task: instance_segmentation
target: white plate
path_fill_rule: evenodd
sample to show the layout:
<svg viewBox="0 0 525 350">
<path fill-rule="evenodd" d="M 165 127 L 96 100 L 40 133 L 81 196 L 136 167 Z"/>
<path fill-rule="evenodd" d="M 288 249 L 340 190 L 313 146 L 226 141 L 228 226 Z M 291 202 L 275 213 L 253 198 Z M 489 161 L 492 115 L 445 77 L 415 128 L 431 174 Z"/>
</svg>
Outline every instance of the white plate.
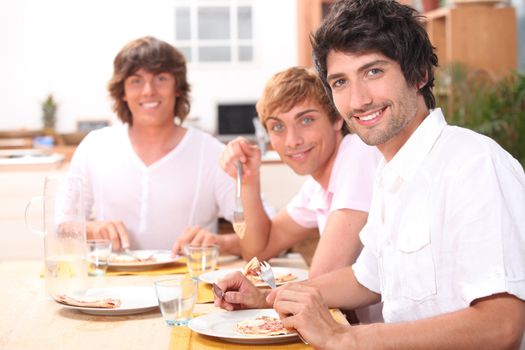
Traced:
<svg viewBox="0 0 525 350">
<path fill-rule="evenodd" d="M 308 270 L 304 269 L 295 268 L 275 267 L 271 267 L 275 275 L 284 275 L 290 273 L 298 277 L 293 280 L 287 282 L 281 283 L 277 283 L 277 285 L 281 285 L 286 283 L 302 281 L 308 279 Z M 212 284 L 217 282 L 223 278 L 228 274 L 232 273 L 236 271 L 242 272 L 242 269 L 221 269 L 217 270 L 204 273 L 199 276 L 199 279 L 203 282 Z M 256 286 L 268 286 L 264 283 L 258 284 L 257 282 Z"/>
<path fill-rule="evenodd" d="M 131 253 L 139 258 L 145 259 L 152 256 L 156 259 L 153 261 L 131 261 L 127 262 L 123 261 L 109 261 L 109 266 L 114 270 L 136 270 L 153 268 L 161 266 L 178 262 L 181 263 L 183 262 L 177 261 L 181 258 L 179 256 L 173 257 L 171 255 L 171 251 L 157 250 L 135 250 Z M 126 257 L 126 254 L 120 254 Z"/>
<path fill-rule="evenodd" d="M 127 287 L 94 288 L 86 290 L 84 296 L 92 298 L 117 298 L 121 300 L 121 305 L 117 308 L 99 308 L 75 306 L 59 303 L 61 305 L 65 308 L 77 310 L 88 314 L 99 315 L 107 315 L 111 316 L 116 315 L 125 315 L 143 313 L 158 308 L 158 300 L 155 292 L 154 287 L 146 287 L 131 286 Z"/>
<path fill-rule="evenodd" d="M 219 338 L 229 342 L 251 344 L 268 344 L 294 341 L 297 337 L 297 333 L 282 335 L 269 336 L 265 335 L 259 336 L 249 336 L 241 334 L 235 331 L 237 323 L 249 319 L 255 318 L 261 316 L 267 316 L 278 317 L 277 313 L 272 309 L 255 309 L 251 310 L 244 310 L 225 312 L 218 312 L 212 313 L 191 319 L 187 326 L 193 331 L 200 334 Z"/>
</svg>

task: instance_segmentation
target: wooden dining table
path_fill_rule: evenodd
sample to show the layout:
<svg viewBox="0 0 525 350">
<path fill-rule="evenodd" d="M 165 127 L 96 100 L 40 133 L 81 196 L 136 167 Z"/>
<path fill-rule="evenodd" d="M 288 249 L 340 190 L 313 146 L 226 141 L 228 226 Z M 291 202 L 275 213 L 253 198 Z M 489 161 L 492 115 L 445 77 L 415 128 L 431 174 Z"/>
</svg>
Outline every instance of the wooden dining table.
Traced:
<svg viewBox="0 0 525 350">
<path fill-rule="evenodd" d="M 0 261 L 0 349 L 79 349 L 120 349 L 174 349 L 173 345 L 177 343 L 177 333 L 165 323 L 158 308 L 144 313 L 134 315 L 106 316 L 86 314 L 79 311 L 66 308 L 53 300 L 46 294 L 42 276 L 43 261 L 33 260 Z M 167 275 L 153 275 L 142 274 L 136 275 L 89 277 L 90 287 L 143 286 L 153 286 L 154 281 L 167 278 Z M 284 256 L 270 260 L 272 266 L 279 267 L 308 268 L 301 254 L 290 253 Z M 238 257 L 220 257 L 219 268 L 240 268 L 246 263 Z M 224 312 L 209 302 L 195 305 L 194 314 L 206 314 L 212 312 Z M 228 348 L 223 341 L 217 341 L 217 348 Z M 195 348 L 189 340 L 188 348 Z"/>
</svg>

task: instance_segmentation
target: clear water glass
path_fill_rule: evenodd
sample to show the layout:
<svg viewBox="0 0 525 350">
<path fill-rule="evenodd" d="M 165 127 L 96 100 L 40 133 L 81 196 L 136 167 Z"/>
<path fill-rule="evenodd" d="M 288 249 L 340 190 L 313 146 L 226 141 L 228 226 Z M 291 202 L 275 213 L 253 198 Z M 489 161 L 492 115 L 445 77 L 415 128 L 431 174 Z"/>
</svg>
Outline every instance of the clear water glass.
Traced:
<svg viewBox="0 0 525 350">
<path fill-rule="evenodd" d="M 186 245 L 182 248 L 186 256 L 188 270 L 192 278 L 197 280 L 202 273 L 212 271 L 216 269 L 219 253 L 219 247 L 216 245 Z"/>
<path fill-rule="evenodd" d="M 97 239 L 87 241 L 88 251 L 87 264 L 88 275 L 93 276 L 101 276 L 105 275 L 107 269 L 109 264 L 109 260 L 111 253 L 112 249 L 112 245 L 110 240 L 98 239 Z"/>
<path fill-rule="evenodd" d="M 168 326 L 185 326 L 191 318 L 196 300 L 198 289 L 198 281 L 188 277 L 180 275 L 170 279 L 158 281 L 154 283 L 157 296 L 161 312 L 165 321 Z"/>
</svg>

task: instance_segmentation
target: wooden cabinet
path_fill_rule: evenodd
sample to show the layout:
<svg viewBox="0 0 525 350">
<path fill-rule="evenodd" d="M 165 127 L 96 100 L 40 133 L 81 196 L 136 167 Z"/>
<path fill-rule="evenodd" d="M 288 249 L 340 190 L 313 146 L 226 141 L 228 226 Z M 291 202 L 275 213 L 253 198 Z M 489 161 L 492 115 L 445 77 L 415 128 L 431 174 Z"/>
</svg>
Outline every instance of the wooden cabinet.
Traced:
<svg viewBox="0 0 525 350">
<path fill-rule="evenodd" d="M 494 77 L 499 77 L 517 68 L 517 42 L 515 9 L 509 6 L 503 7 L 497 7 L 492 5 L 464 4 L 430 11 L 425 14 L 427 18 L 426 27 L 430 39 L 436 48 L 440 66 L 444 66 L 451 63 L 461 63 L 471 69 L 484 70 Z"/>
<path fill-rule="evenodd" d="M 312 67 L 312 48 L 310 42 L 310 36 L 319 26 L 322 20 L 329 10 L 329 7 L 333 0 L 297 0 L 298 32 L 298 66 Z"/>
<path fill-rule="evenodd" d="M 462 63 L 473 69 L 482 69 L 497 77 L 517 68 L 517 47 L 516 16 L 515 9 L 509 6 L 500 7 L 489 4 L 466 3 L 459 5 L 454 5 L 427 12 L 426 29 L 433 44 L 437 49 L 438 58 L 441 66 L 451 63 Z M 298 65 L 305 66 L 312 66 L 310 38 L 328 12 L 333 0 L 297 0 L 298 26 Z M 410 4 L 410 0 L 401 0 L 400 2 Z"/>
</svg>

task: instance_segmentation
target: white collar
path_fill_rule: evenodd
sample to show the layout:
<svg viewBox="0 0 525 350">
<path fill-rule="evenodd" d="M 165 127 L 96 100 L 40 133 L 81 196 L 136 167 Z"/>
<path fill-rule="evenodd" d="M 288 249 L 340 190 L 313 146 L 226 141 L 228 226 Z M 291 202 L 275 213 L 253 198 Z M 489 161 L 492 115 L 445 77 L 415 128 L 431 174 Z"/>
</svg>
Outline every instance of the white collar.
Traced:
<svg viewBox="0 0 525 350">
<path fill-rule="evenodd" d="M 447 124 L 440 108 L 431 111 L 430 113 L 423 121 L 400 149 L 387 164 L 384 159 L 380 167 L 380 171 L 378 171 L 380 184 L 382 188 L 388 191 L 395 191 L 402 181 L 409 181 L 420 166 L 432 148 L 444 128 Z"/>
</svg>

